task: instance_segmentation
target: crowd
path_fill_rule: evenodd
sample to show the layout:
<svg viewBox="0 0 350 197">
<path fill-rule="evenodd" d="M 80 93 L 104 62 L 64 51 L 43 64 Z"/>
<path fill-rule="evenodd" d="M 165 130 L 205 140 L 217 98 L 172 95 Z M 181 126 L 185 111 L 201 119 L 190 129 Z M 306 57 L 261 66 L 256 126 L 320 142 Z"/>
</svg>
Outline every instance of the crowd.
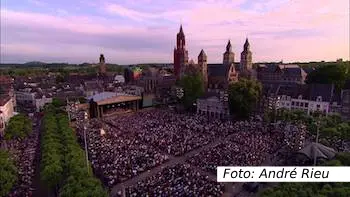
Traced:
<svg viewBox="0 0 350 197">
<path fill-rule="evenodd" d="M 186 196 L 203 196 L 201 197 L 208 196 L 217 197 L 222 195 L 224 190 L 224 185 L 213 180 L 209 180 L 209 178 L 192 169 L 189 164 L 177 164 L 177 165 L 163 169 L 162 171 L 150 177 L 145 180 L 139 182 L 135 185 L 131 187 L 126 188 L 125 192 L 126 196 L 135 197 L 142 197 L 153 196 L 166 197 L 171 196 L 175 197 Z"/>
<path fill-rule="evenodd" d="M 203 151 L 186 160 L 191 164 L 195 165 L 202 168 L 202 169 L 216 173 L 216 166 L 256 166 L 261 164 L 265 160 L 267 155 L 274 152 L 282 145 L 283 139 L 283 134 L 284 133 L 272 130 L 267 126 L 262 124 L 262 122 L 244 121 L 237 122 L 234 126 L 234 130 L 239 131 L 232 134 L 221 143 L 212 148 Z"/>
<path fill-rule="evenodd" d="M 33 190 L 32 185 L 33 187 L 33 179 L 35 171 L 35 164 L 34 160 L 36 155 L 36 150 L 38 146 L 39 142 L 39 135 L 37 130 L 33 130 L 33 132 L 27 137 L 23 139 L 19 140 L 9 140 L 5 143 L 10 153 L 14 160 L 18 173 L 18 179 L 15 185 L 12 189 L 8 196 L 11 197 L 31 197 Z"/>
<path fill-rule="evenodd" d="M 154 167 L 164 162 L 168 159 L 168 156 L 156 150 L 150 145 L 143 143 L 137 139 L 131 134 L 126 131 L 117 129 L 104 124 L 104 128 L 107 132 L 102 136 L 100 130 L 101 126 L 99 122 L 95 121 L 90 121 L 90 125 L 86 128 L 89 157 L 95 172 L 107 186 L 111 187 L 117 183 L 131 178 L 144 171 Z M 83 128 L 79 128 L 78 131 L 80 138 L 83 139 Z"/>
<path fill-rule="evenodd" d="M 292 124 L 281 123 L 281 125 L 283 125 L 285 129 L 284 131 L 285 135 L 284 141 L 290 150 L 294 151 L 298 151 L 304 147 L 304 145 L 306 138 L 307 133 L 306 126 L 301 124 L 292 125 Z"/>
<path fill-rule="evenodd" d="M 152 110 L 148 111 L 145 111 L 121 118 L 107 120 L 115 127 L 130 133 L 135 133 L 135 136 L 140 140 L 148 144 L 152 144 L 156 148 L 164 151 L 168 154 L 176 156 L 180 156 L 199 147 L 207 144 L 218 137 L 226 136 L 233 131 L 233 124 L 229 121 L 224 122 L 216 120 L 208 122 L 205 117 L 199 116 L 192 116 L 184 114 L 177 114 L 171 111 L 159 110 Z"/>
<path fill-rule="evenodd" d="M 291 139 L 293 134 L 285 131 L 286 124 L 267 125 L 261 120 L 235 121 L 237 122 L 216 120 L 207 121 L 205 117 L 195 115 L 179 114 L 171 111 L 160 109 L 145 110 L 135 113 L 129 113 L 99 120 L 94 119 L 86 121 L 78 122 L 78 133 L 83 144 L 84 126 L 86 131 L 89 156 L 94 171 L 103 181 L 110 188 L 115 185 L 163 163 L 170 159 L 174 159 L 218 139 L 222 140 L 215 146 L 204 150 L 191 157 L 186 158 L 187 165 L 178 165 L 172 168 L 165 169 L 162 173 L 151 177 L 145 181 L 140 182 L 136 185 L 127 189 L 128 196 L 141 196 L 147 194 L 151 196 L 178 196 L 182 195 L 189 196 L 218 196 L 222 191 L 221 186 L 216 185 L 191 170 L 188 164 L 216 173 L 216 166 L 249 165 L 261 165 L 265 160 L 268 154 L 274 153 L 285 144 L 285 135 Z"/>
</svg>

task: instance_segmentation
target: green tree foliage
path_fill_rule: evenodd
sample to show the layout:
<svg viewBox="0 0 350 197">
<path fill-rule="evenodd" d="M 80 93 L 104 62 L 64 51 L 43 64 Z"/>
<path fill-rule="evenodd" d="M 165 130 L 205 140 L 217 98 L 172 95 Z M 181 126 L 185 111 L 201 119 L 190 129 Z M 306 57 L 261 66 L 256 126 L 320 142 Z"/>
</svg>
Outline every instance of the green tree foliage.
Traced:
<svg viewBox="0 0 350 197">
<path fill-rule="evenodd" d="M 91 196 L 106 197 L 108 194 L 99 180 L 94 177 L 92 173 L 87 173 L 92 171 L 90 166 L 87 168 L 84 151 L 80 147 L 78 143 L 74 132 L 72 128 L 70 128 L 67 114 L 60 111 L 52 105 L 46 108 L 43 124 L 42 149 L 41 178 L 53 192 L 54 190 L 58 196 L 76 196 L 87 197 Z"/>
<path fill-rule="evenodd" d="M 317 69 L 312 72 L 307 76 L 306 83 L 310 84 L 314 83 L 327 84 L 335 84 L 337 89 L 340 90 L 344 85 L 346 80 L 349 79 L 349 67 L 350 66 L 345 63 L 333 63 L 335 64 L 330 64 L 318 67 Z"/>
<path fill-rule="evenodd" d="M 63 147 L 61 137 L 61 133 L 58 128 L 55 113 L 51 112 L 46 112 L 43 121 L 42 135 L 41 144 L 42 155 L 41 164 L 41 173 L 40 173 L 42 181 L 47 184 L 50 189 L 56 192 L 58 186 L 63 179 L 63 174 L 64 170 L 63 168 L 64 156 L 62 151 Z"/>
<path fill-rule="evenodd" d="M 262 197 L 294 197 L 296 196 L 301 197 L 305 196 L 306 197 L 318 197 L 322 196 L 327 197 L 346 197 L 350 196 L 350 183 L 281 183 L 276 187 L 267 189 L 261 192 L 260 195 Z M 338 153 L 335 159 L 327 162 L 322 165 L 324 166 L 348 166 L 350 163 L 350 153 Z"/>
<path fill-rule="evenodd" d="M 58 98 L 53 98 L 52 101 L 52 105 L 57 108 L 57 107 L 61 107 L 65 105 L 65 101 L 62 100 Z"/>
<path fill-rule="evenodd" d="M 18 114 L 18 115 L 13 116 L 10 120 L 7 127 L 6 128 L 5 135 L 5 139 L 22 139 L 32 132 L 32 123 L 30 119 L 26 116 L 22 114 Z"/>
<path fill-rule="evenodd" d="M 321 142 L 327 145 L 331 145 L 343 140 L 350 140 L 350 127 L 349 123 L 342 121 L 340 115 L 335 115 L 321 116 L 318 114 L 311 115 L 307 115 L 304 111 L 292 110 L 286 110 L 282 109 L 277 112 L 277 120 L 281 120 L 293 122 L 301 122 L 306 125 L 308 130 L 311 134 L 316 135 L 317 131 L 317 123 L 319 128 L 320 140 Z"/>
<path fill-rule="evenodd" d="M 73 193 L 75 197 L 76 196 L 108 196 L 107 192 L 103 188 L 100 181 L 94 177 L 91 173 L 87 173 L 92 171 L 90 165 L 86 166 L 85 154 L 78 144 L 74 131 L 69 127 L 69 123 L 67 115 L 60 114 L 58 117 L 58 124 L 62 132 L 63 142 L 65 146 L 65 161 L 66 177 L 68 177 L 65 181 L 61 190 L 60 191 L 60 196 L 72 196 Z"/>
<path fill-rule="evenodd" d="M 260 83 L 254 80 L 243 79 L 238 82 L 230 84 L 228 92 L 229 92 L 229 105 L 231 114 L 233 114 L 240 118 L 247 118 L 252 112 L 258 101 L 262 91 L 262 87 Z"/>
<path fill-rule="evenodd" d="M 78 99 L 80 103 L 87 103 L 87 99 L 84 97 L 79 97 Z"/>
<path fill-rule="evenodd" d="M 60 74 L 56 76 L 56 83 L 59 84 L 65 82 L 65 78 L 64 75 L 63 75 Z"/>
<path fill-rule="evenodd" d="M 191 108 L 198 98 L 203 95 L 204 91 L 204 84 L 202 76 L 198 73 L 197 73 L 193 75 L 187 75 L 183 76 L 179 82 L 179 85 L 183 88 L 184 92 L 184 96 L 182 97 L 182 101 L 184 105 L 187 109 Z"/>
<path fill-rule="evenodd" d="M 14 184 L 16 183 L 17 179 L 17 170 L 12 160 L 9 156 L 8 153 L 2 150 L 0 150 L 0 192 L 0 196 L 6 196 L 10 191 Z"/>
</svg>

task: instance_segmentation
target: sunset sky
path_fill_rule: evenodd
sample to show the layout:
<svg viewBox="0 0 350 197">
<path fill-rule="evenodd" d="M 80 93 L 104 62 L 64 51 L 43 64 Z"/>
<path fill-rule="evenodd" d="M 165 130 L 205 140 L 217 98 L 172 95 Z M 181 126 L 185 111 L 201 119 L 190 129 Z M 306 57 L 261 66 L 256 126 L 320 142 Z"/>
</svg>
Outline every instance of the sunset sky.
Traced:
<svg viewBox="0 0 350 197">
<path fill-rule="evenodd" d="M 239 61 L 245 38 L 249 38 L 253 55 L 253 62 L 264 61 L 281 61 L 287 62 L 300 61 L 334 61 L 338 58 L 349 59 L 349 22 L 349 0 L 208 0 L 75 0 L 1 0 L 1 63 L 21 63 L 32 61 L 81 63 L 86 62 L 97 62 L 100 53 L 104 53 L 107 63 L 129 64 L 150 62 L 157 63 L 173 63 L 173 51 L 179 26 L 183 25 L 189 57 L 197 62 L 197 56 L 202 48 L 207 54 L 209 63 L 220 63 L 228 40 L 230 38 L 235 54 L 235 60 Z"/>
</svg>

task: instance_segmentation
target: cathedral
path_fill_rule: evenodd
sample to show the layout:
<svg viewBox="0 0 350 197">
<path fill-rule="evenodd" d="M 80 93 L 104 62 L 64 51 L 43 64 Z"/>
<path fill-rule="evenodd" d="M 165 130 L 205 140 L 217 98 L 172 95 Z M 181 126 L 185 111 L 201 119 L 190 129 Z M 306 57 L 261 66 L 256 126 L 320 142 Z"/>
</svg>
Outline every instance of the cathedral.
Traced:
<svg viewBox="0 0 350 197">
<path fill-rule="evenodd" d="M 183 75 L 198 72 L 202 74 L 204 82 L 205 89 L 209 91 L 214 91 L 227 90 L 229 84 L 238 81 L 241 77 L 248 78 L 255 78 L 255 71 L 252 66 L 252 53 L 250 50 L 250 45 L 248 39 L 245 41 L 241 55 L 240 63 L 235 63 L 235 54 L 232 50 L 231 40 L 229 40 L 226 46 L 226 50 L 223 54 L 223 60 L 222 64 L 207 64 L 207 56 L 203 49 L 200 52 L 198 56 L 198 62 L 196 65 L 193 60 L 189 61 L 188 55 L 188 51 L 186 47 L 185 35 L 181 24 L 179 33 L 177 35 L 177 39 L 176 46 L 174 50 L 174 73 L 177 79 L 180 79 Z"/>
</svg>

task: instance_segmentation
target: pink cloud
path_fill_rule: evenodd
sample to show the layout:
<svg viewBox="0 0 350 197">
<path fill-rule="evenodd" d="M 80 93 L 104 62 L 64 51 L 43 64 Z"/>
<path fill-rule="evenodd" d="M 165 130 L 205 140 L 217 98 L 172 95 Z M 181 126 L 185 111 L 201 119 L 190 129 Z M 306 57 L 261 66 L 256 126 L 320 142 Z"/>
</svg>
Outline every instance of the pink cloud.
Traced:
<svg viewBox="0 0 350 197">
<path fill-rule="evenodd" d="M 133 20 L 145 22 L 145 25 L 127 24 L 121 24 L 107 17 L 62 15 L 56 16 L 31 12 L 22 12 L 5 9 L 1 9 L 1 14 L 2 27 L 11 26 L 46 28 L 92 35 L 96 36 L 96 39 L 107 36 L 124 35 L 145 38 L 149 41 L 163 39 L 170 47 L 164 47 L 163 52 L 153 52 L 154 45 L 149 43 L 149 52 L 135 48 L 134 51 L 138 51 L 137 58 L 116 45 L 115 49 L 102 45 L 101 50 L 109 51 L 113 60 L 117 61 L 129 59 L 131 63 L 137 61 L 142 62 L 143 60 L 153 62 L 150 58 L 164 62 L 172 62 L 172 49 L 175 43 L 175 37 L 178 30 L 178 24 L 182 19 L 186 36 L 190 57 L 195 59 L 202 48 L 207 52 L 209 62 L 221 62 L 224 48 L 228 39 L 232 41 L 237 61 L 247 35 L 250 39 L 254 61 L 267 61 L 283 59 L 287 61 L 332 60 L 339 58 L 349 59 L 349 2 L 345 0 L 334 1 L 330 0 L 295 0 L 284 3 L 274 0 L 256 2 L 254 9 L 249 11 L 241 9 L 239 6 L 243 1 L 238 2 L 234 1 L 195 1 L 191 2 L 191 8 L 168 10 L 156 13 L 148 12 L 143 12 L 116 4 L 102 4 L 101 9 L 111 14 L 116 14 Z M 80 42 L 78 46 L 80 56 L 90 57 L 95 53 L 100 54 L 95 46 L 88 45 L 84 46 Z M 35 50 L 31 51 L 13 42 L 13 46 L 6 45 L 5 49 L 9 51 L 24 48 L 25 53 L 36 54 Z M 158 19 L 165 19 L 175 24 L 170 26 L 160 25 L 153 27 L 148 24 L 157 24 Z M 27 40 L 28 44 L 39 45 L 33 40 Z M 265 7 L 272 7 L 272 9 L 261 12 Z M 58 49 L 54 52 L 63 55 L 64 51 L 60 53 Z M 135 44 L 132 39 L 129 44 Z M 114 49 L 118 55 L 113 55 Z M 46 50 L 45 46 L 39 47 Z"/>
</svg>

